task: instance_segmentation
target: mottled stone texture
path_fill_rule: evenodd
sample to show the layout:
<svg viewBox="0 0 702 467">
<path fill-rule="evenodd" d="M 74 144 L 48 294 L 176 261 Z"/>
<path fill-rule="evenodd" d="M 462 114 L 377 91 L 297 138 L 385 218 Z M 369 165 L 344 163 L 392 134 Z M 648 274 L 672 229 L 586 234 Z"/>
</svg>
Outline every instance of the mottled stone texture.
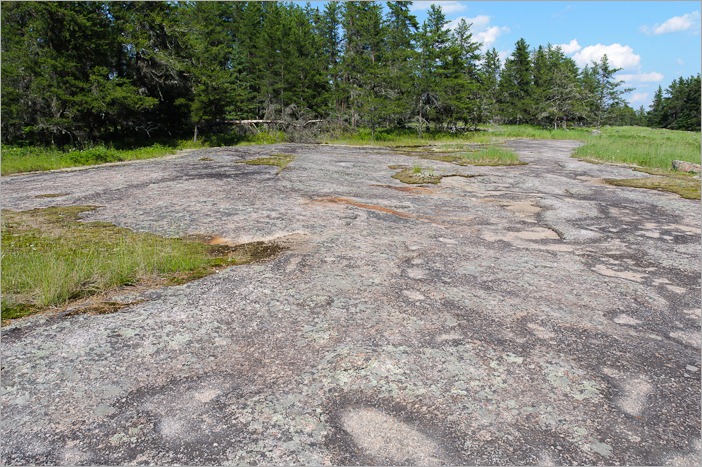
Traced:
<svg viewBox="0 0 702 467">
<path fill-rule="evenodd" d="M 151 291 L 123 292 L 145 301 L 112 314 L 63 317 L 53 312 L 16 321 L 2 330 L 2 462 L 8 464 L 367 464 L 517 464 L 697 465 L 700 442 L 700 203 L 673 194 L 603 185 L 601 179 L 646 176 L 622 167 L 594 165 L 568 158 L 577 143 L 565 141 L 516 141 L 509 143 L 529 165 L 509 167 L 466 167 L 422 159 L 421 165 L 441 174 L 482 175 L 474 178 L 446 177 L 438 184 L 405 191 L 388 165 L 413 165 L 413 158 L 381 149 L 292 144 L 203 150 L 168 159 L 3 178 L 3 209 L 21 209 L 70 204 L 102 205 L 86 218 L 165 235 L 209 234 L 233 243 L 295 237 L 292 247 L 268 262 L 239 266 L 188 284 Z M 279 175 L 277 167 L 245 165 L 242 161 L 278 153 L 295 154 L 295 160 Z M 47 193 L 68 193 L 56 198 L 35 197 Z"/>
<path fill-rule="evenodd" d="M 702 169 L 702 165 L 685 161 L 675 160 L 672 163 L 672 168 L 678 171 L 700 173 Z"/>
</svg>

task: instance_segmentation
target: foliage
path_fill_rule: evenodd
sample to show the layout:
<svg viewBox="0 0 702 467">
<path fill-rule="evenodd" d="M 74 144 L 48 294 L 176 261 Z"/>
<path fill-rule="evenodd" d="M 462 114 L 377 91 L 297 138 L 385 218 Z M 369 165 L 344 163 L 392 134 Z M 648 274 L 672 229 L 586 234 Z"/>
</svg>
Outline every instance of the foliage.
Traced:
<svg viewBox="0 0 702 467">
<path fill-rule="evenodd" d="M 664 95 L 660 86 L 655 94 L 648 117 L 648 123 L 653 127 L 664 128 L 676 130 L 700 131 L 700 95 L 701 83 L 700 74 L 685 79 L 681 77 L 673 82 L 666 90 Z"/>
<path fill-rule="evenodd" d="M 505 148 L 489 145 L 491 146 L 485 146 L 473 151 L 470 151 L 461 156 L 460 164 L 497 166 L 498 165 L 522 165 L 526 163 L 520 161 L 516 153 Z"/>
<path fill-rule="evenodd" d="M 305 137 L 289 136 L 292 140 L 308 139 L 307 120 L 324 120 L 324 127 L 337 133 L 350 129 L 370 128 L 371 139 L 381 136 L 383 128 L 411 129 L 419 134 L 447 131 L 464 134 L 485 123 L 514 123 L 556 128 L 642 124 L 671 129 L 700 130 L 700 77 L 678 78 L 665 92 L 660 89 L 649 112 L 633 109 L 622 100 L 625 92 L 606 56 L 581 70 L 559 48 L 551 45 L 532 47 L 521 38 L 502 67 L 496 50 L 481 52 L 470 25 L 464 19 L 451 29 L 440 6 L 432 4 L 422 25 L 411 12 L 411 2 L 328 2 L 323 5 L 274 2 L 5 2 L 2 9 L 2 142 L 13 145 L 37 145 L 79 148 L 164 137 L 229 141 L 230 120 L 275 120 L 290 133 L 305 133 Z"/>
</svg>

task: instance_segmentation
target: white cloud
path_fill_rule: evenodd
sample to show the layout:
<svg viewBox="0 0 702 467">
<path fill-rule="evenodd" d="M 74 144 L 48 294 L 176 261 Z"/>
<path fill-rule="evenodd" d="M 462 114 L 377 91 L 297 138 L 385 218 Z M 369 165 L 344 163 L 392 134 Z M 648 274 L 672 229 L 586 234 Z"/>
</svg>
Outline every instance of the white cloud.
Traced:
<svg viewBox="0 0 702 467">
<path fill-rule="evenodd" d="M 473 35 L 474 40 L 482 44 L 483 49 L 486 49 L 492 46 L 499 36 L 509 31 L 508 27 L 490 25 L 491 18 L 486 15 L 479 15 L 473 18 L 462 16 L 451 21 L 447 26 L 450 30 L 456 28 L 461 20 L 465 20 L 471 26 L 470 31 Z"/>
<path fill-rule="evenodd" d="M 479 15 L 475 17 L 468 17 L 462 16 L 450 22 L 453 24 L 455 23 L 457 25 L 461 19 L 465 20 L 471 27 L 471 31 L 484 30 L 489 26 L 490 21 L 490 17 L 486 15 Z"/>
<path fill-rule="evenodd" d="M 685 65 L 684 59 L 683 61 L 681 58 L 677 58 L 676 60 L 676 64 L 681 65 L 679 66 Z"/>
<path fill-rule="evenodd" d="M 563 52 L 568 55 L 572 54 L 581 50 L 582 48 L 576 39 L 572 39 L 568 44 L 560 44 L 556 46 L 560 47 Z"/>
<path fill-rule="evenodd" d="M 419 10 L 428 10 L 432 4 L 441 7 L 443 13 L 448 14 L 457 13 L 466 10 L 466 5 L 461 2 L 455 1 L 414 1 L 411 9 L 412 11 Z"/>
<path fill-rule="evenodd" d="M 583 67 L 586 65 L 590 65 L 592 61 L 599 61 L 603 55 L 607 55 L 610 65 L 616 68 L 629 69 L 639 69 L 641 56 L 635 54 L 630 46 L 615 43 L 610 45 L 597 44 L 585 47 L 572 56 L 578 66 Z"/>
<path fill-rule="evenodd" d="M 664 75 L 657 72 L 649 72 L 651 73 L 627 74 L 622 74 L 616 75 L 617 79 L 625 81 L 627 83 L 651 83 L 663 81 Z"/>
<path fill-rule="evenodd" d="M 700 26 L 700 11 L 695 11 L 682 15 L 669 18 L 661 24 L 656 24 L 652 26 L 645 25 L 641 27 L 641 31 L 647 34 L 652 34 L 659 35 L 690 30 L 699 30 Z"/>
<path fill-rule="evenodd" d="M 641 92 L 636 92 L 638 93 L 633 93 L 629 99 L 630 104 L 643 103 L 645 103 L 649 101 L 649 93 Z"/>
<path fill-rule="evenodd" d="M 475 38 L 480 42 L 481 42 L 484 48 L 487 48 L 491 46 L 501 34 L 509 31 L 509 28 L 505 27 L 496 26 L 492 26 L 486 30 L 475 34 Z"/>
<path fill-rule="evenodd" d="M 670 18 L 653 30 L 654 34 L 659 35 L 673 32 L 684 31 L 692 28 L 696 23 L 699 24 L 700 18 L 700 14 L 698 10 L 697 12 L 690 13 L 680 16 Z"/>
</svg>

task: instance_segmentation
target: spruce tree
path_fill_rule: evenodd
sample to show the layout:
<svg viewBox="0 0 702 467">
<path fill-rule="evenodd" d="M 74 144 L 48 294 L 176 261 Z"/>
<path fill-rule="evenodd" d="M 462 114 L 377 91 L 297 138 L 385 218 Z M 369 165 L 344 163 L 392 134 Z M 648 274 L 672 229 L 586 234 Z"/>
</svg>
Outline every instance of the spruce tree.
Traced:
<svg viewBox="0 0 702 467">
<path fill-rule="evenodd" d="M 386 41 L 385 48 L 384 80 L 386 84 L 388 98 L 386 102 L 386 118 L 389 124 L 395 126 L 404 126 L 412 119 L 413 101 L 413 84 L 412 80 L 413 68 L 417 56 L 415 48 L 416 35 L 419 27 L 416 17 L 410 13 L 411 2 L 387 2 L 388 13 L 385 18 Z"/>
<path fill-rule="evenodd" d="M 534 89 L 532 63 L 528 45 L 524 39 L 520 39 L 515 45 L 515 49 L 510 57 L 506 59 L 499 86 L 500 102 L 500 113 L 506 122 L 519 124 L 532 122 L 534 103 Z"/>
<path fill-rule="evenodd" d="M 501 62 L 497 50 L 492 47 L 485 55 L 479 71 L 480 93 L 481 99 L 480 99 L 482 122 L 493 122 L 497 116 L 498 95 L 498 91 L 501 69 Z"/>
<path fill-rule="evenodd" d="M 418 67 L 416 73 L 415 93 L 418 130 L 421 135 L 425 127 L 429 126 L 432 120 L 438 126 L 443 124 L 442 105 L 440 93 L 444 80 L 449 72 L 450 50 L 451 35 L 445 27 L 448 23 L 440 7 L 432 4 L 428 12 L 427 19 L 423 22 L 419 36 L 419 48 Z"/>
</svg>

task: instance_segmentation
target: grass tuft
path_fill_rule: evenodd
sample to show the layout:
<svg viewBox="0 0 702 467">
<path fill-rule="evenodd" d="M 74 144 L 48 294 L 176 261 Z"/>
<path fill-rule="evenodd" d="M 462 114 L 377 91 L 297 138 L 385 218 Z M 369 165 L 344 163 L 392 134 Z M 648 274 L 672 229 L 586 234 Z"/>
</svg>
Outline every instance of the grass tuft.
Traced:
<svg viewBox="0 0 702 467">
<path fill-rule="evenodd" d="M 2 210 L 2 275 L 0 284 L 2 293 L 2 319 L 13 319 L 129 285 L 162 285 L 182 283 L 208 275 L 220 268 L 258 260 L 268 253 L 273 254 L 279 251 L 270 245 L 238 245 L 234 247 L 211 245 L 195 239 L 166 238 L 147 233 L 139 233 L 104 222 L 83 222 L 79 220 L 82 213 L 95 209 L 95 206 L 70 206 L 18 211 Z"/>
<path fill-rule="evenodd" d="M 516 153 L 508 149 L 494 146 L 488 146 L 460 155 L 454 162 L 460 165 L 496 166 L 515 165 L 525 165 L 526 163 L 520 160 Z"/>
</svg>

